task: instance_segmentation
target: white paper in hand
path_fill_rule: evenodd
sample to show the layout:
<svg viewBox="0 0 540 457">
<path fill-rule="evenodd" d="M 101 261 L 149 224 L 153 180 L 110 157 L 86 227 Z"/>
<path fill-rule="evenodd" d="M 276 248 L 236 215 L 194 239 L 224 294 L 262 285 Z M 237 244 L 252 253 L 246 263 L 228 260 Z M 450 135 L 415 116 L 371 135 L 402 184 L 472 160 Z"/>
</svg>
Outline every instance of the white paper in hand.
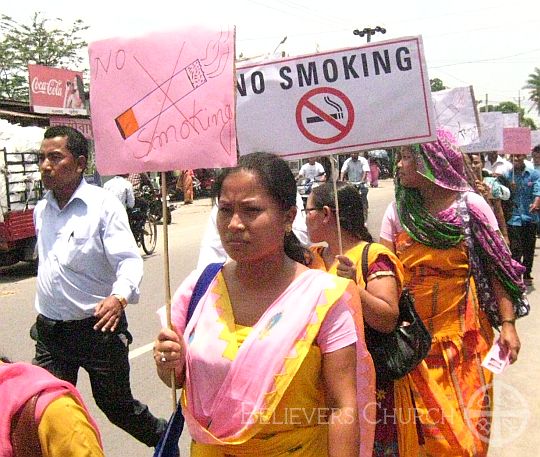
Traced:
<svg viewBox="0 0 540 457">
<path fill-rule="evenodd" d="M 499 338 L 494 343 L 487 355 L 482 362 L 482 366 L 496 374 L 499 374 L 503 372 L 509 364 L 509 358 L 510 352 L 505 350 L 499 343 Z"/>
</svg>

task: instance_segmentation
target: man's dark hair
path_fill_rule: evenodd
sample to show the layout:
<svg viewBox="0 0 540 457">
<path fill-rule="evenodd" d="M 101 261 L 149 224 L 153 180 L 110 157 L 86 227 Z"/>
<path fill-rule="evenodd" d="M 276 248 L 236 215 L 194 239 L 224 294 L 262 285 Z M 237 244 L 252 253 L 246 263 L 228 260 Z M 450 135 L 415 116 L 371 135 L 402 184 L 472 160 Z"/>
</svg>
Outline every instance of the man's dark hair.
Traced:
<svg viewBox="0 0 540 457">
<path fill-rule="evenodd" d="M 54 126 L 50 127 L 45 131 L 44 136 L 45 139 L 49 139 L 60 136 L 61 137 L 67 137 L 66 146 L 67 148 L 75 158 L 83 156 L 88 160 L 88 149 L 89 151 L 88 140 L 84 136 L 84 135 L 77 130 L 70 127 L 61 125 L 62 126 Z"/>
<path fill-rule="evenodd" d="M 539 144 L 535 146 L 534 147 L 532 150 L 533 153 L 540 153 L 540 144 Z"/>
</svg>

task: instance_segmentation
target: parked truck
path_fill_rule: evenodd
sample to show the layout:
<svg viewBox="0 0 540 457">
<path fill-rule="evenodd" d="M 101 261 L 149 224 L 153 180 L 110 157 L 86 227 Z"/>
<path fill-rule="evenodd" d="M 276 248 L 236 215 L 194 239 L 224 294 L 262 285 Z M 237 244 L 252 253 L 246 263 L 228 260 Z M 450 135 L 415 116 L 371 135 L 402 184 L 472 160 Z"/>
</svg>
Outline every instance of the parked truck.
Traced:
<svg viewBox="0 0 540 457">
<path fill-rule="evenodd" d="M 33 221 L 33 209 L 43 192 L 40 177 L 38 159 L 38 153 L 44 130 L 38 127 L 23 127 L 11 124 L 5 120 L 0 119 L 0 266 L 7 266 L 22 261 L 35 262 L 37 258 L 35 229 Z"/>
</svg>

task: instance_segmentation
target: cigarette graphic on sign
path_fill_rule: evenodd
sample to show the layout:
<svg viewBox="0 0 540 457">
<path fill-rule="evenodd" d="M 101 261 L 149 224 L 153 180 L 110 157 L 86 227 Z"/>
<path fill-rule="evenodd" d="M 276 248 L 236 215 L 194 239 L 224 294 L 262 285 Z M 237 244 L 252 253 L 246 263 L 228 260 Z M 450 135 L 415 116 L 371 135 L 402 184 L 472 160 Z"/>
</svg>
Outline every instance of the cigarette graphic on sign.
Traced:
<svg viewBox="0 0 540 457">
<path fill-rule="evenodd" d="M 329 114 L 332 118 L 337 119 L 341 119 L 344 117 L 343 113 L 343 109 L 340 104 L 334 101 L 327 96 L 325 96 L 324 101 L 329 105 L 335 108 L 337 112 L 335 113 Z M 319 116 L 310 116 L 312 117 L 307 117 L 306 121 L 308 124 L 313 123 L 320 122 L 324 122 L 324 119 Z"/>
<path fill-rule="evenodd" d="M 115 120 L 119 132 L 125 140 L 149 123 L 199 87 L 206 83 L 207 79 L 204 73 L 199 59 L 197 59 L 180 70 L 170 78 L 166 80 L 121 114 Z M 164 105 L 162 110 L 156 113 L 151 107 Z M 163 96 L 167 97 L 167 102 L 163 105 Z"/>
</svg>

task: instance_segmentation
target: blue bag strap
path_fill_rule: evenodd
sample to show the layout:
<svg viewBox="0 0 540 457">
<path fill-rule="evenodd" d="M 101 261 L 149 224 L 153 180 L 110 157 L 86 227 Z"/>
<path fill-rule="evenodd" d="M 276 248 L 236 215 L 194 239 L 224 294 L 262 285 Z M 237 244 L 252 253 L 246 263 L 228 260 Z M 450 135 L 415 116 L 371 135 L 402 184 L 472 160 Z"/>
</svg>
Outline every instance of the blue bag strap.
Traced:
<svg viewBox="0 0 540 457">
<path fill-rule="evenodd" d="M 181 405 L 179 400 L 175 411 L 172 415 L 168 422 L 167 427 L 154 451 L 153 457 L 179 457 L 178 443 L 183 429 L 185 420 L 182 411 Z M 190 320 L 200 300 L 205 293 L 215 277 L 222 267 L 224 263 L 211 263 L 205 268 L 195 284 L 189 304 L 186 320 L 186 325 Z"/>
<path fill-rule="evenodd" d="M 194 287 L 188 308 L 186 320 L 186 326 L 189 322 L 198 303 L 202 297 L 206 292 L 209 286 L 218 273 L 221 269 L 224 263 L 211 263 L 206 266 Z"/>
<path fill-rule="evenodd" d="M 153 457 L 180 457 L 178 443 L 183 430 L 185 421 L 180 404 L 178 404 L 175 411 L 172 415 L 167 424 L 167 428 L 163 433 L 154 451 Z"/>
</svg>

